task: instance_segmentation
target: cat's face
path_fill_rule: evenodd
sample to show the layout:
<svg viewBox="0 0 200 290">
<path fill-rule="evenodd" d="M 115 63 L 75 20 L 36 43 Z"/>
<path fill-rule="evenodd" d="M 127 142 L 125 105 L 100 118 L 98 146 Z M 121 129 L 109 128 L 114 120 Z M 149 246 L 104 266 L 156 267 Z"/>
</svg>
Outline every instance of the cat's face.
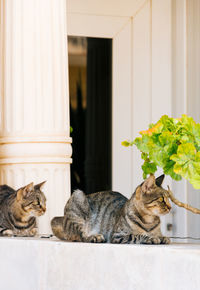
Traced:
<svg viewBox="0 0 200 290">
<path fill-rule="evenodd" d="M 27 215 L 32 216 L 40 216 L 44 214 L 46 210 L 46 198 L 44 194 L 41 190 L 45 182 L 43 182 L 34 186 L 33 183 L 30 184 L 24 187 L 19 189 L 17 192 L 17 200 L 19 204 L 20 202 L 21 207 Z"/>
<path fill-rule="evenodd" d="M 161 186 L 162 182 L 164 178 L 164 174 L 156 179 L 153 175 L 150 175 L 150 177 L 146 179 L 143 183 L 137 190 L 139 190 L 138 196 L 140 201 L 140 203 L 143 208 L 143 209 L 147 214 L 152 215 L 158 216 L 167 214 L 171 210 L 171 206 L 169 200 L 167 196 L 167 190 L 163 189 Z"/>
</svg>

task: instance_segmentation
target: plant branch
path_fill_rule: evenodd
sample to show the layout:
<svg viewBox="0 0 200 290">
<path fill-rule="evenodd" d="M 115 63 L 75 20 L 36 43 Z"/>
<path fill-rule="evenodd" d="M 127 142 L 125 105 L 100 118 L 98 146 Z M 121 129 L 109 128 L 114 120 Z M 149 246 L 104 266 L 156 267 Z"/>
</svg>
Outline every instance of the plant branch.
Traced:
<svg viewBox="0 0 200 290">
<path fill-rule="evenodd" d="M 189 205 L 190 204 L 183 203 L 176 199 L 170 189 L 168 185 L 168 191 L 169 197 L 173 203 L 175 203 L 177 206 L 182 207 L 196 214 L 200 214 L 200 209 L 195 208 Z"/>
</svg>

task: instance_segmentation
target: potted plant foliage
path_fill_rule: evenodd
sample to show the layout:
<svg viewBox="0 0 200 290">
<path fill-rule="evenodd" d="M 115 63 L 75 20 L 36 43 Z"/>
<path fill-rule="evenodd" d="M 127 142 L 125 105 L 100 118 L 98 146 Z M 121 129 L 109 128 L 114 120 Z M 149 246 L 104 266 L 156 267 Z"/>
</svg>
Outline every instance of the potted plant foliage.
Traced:
<svg viewBox="0 0 200 290">
<path fill-rule="evenodd" d="M 172 176 L 171 178 L 178 181 L 185 177 L 192 185 L 196 189 L 200 189 L 200 124 L 196 123 L 193 118 L 183 114 L 181 118 L 171 118 L 164 114 L 157 123 L 149 125 L 149 129 L 140 132 L 141 136 L 132 141 L 123 141 L 121 145 L 128 146 L 136 145 L 141 152 L 141 157 L 144 161 L 142 167 L 143 173 L 143 177 L 146 178 L 148 174 L 154 174 L 157 170 L 158 166 L 163 169 L 164 174 Z M 169 196 L 174 203 L 191 211 L 200 214 L 200 210 L 192 207 L 187 204 L 182 203 L 177 200 L 169 189 Z"/>
</svg>

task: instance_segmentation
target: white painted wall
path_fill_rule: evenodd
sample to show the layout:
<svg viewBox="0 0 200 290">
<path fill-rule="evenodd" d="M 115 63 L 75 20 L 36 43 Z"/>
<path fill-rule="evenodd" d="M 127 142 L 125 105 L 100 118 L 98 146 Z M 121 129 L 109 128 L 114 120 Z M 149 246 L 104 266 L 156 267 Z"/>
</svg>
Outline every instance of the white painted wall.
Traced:
<svg viewBox="0 0 200 290">
<path fill-rule="evenodd" d="M 176 0 L 172 2 L 172 117 L 180 117 L 183 113 L 187 113 L 187 87 L 186 52 L 186 0 Z M 187 224 L 188 212 L 182 208 L 174 207 L 174 211 L 173 224 L 174 222 L 173 234 L 177 236 L 188 236 Z M 176 195 L 178 199 L 184 202 L 187 202 L 187 181 L 183 180 L 179 182 L 173 182 L 172 190 Z"/>
<path fill-rule="evenodd" d="M 187 69 L 188 67 L 187 76 L 187 96 L 188 114 L 193 117 L 195 121 L 200 122 L 200 1 L 196 0 L 191 1 L 187 1 Z M 189 212 L 188 215 L 188 221 L 187 225 L 188 229 L 188 235 L 198 237 L 200 237 L 200 217 Z M 190 185 L 188 185 L 188 201 L 196 207 L 200 208 L 200 190 L 196 190 Z"/>
<path fill-rule="evenodd" d="M 173 52 L 173 83 L 172 87 L 173 103 L 173 116 L 180 116 L 183 112 L 193 117 L 195 121 L 200 122 L 200 74 L 200 2 L 197 0 L 177 0 L 173 2 L 172 16 L 173 34 L 172 42 Z M 175 222 L 177 226 L 175 229 L 175 234 L 180 235 L 184 234 L 189 236 L 198 237 L 200 236 L 200 220 L 198 215 L 195 215 L 182 209 L 176 209 Z M 183 181 L 174 185 L 174 191 L 177 191 L 177 196 L 181 199 L 196 207 L 200 208 L 200 190 L 194 190 L 192 186 L 185 181 Z"/>
<path fill-rule="evenodd" d="M 132 95 L 132 117 L 133 123 L 132 134 L 133 138 L 137 137 L 139 131 L 147 129 L 149 124 L 158 120 L 162 115 L 166 114 L 171 115 L 171 1 L 161 0 L 155 0 L 151 1 L 146 1 L 145 3 L 133 18 L 132 23 L 133 27 L 132 42 L 133 47 L 132 52 L 133 53 L 132 64 L 133 71 L 132 78 L 132 84 L 133 88 Z M 133 188 L 137 186 L 142 177 L 142 171 L 140 167 L 142 161 L 140 157 L 140 153 L 134 146 L 132 160 L 133 168 L 132 172 Z M 172 214 L 170 214 L 163 218 L 162 231 L 169 236 L 172 233 L 166 231 L 166 224 L 172 222 Z M 169 184 L 171 183 L 170 179 L 166 176 L 165 184 Z M 158 175 L 163 172 L 162 171 L 158 171 Z"/>
</svg>

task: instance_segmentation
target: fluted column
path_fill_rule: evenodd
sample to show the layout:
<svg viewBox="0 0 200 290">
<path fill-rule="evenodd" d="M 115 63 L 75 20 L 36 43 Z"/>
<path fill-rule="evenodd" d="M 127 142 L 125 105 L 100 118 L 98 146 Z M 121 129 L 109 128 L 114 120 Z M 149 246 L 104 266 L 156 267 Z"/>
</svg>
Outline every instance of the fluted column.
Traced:
<svg viewBox="0 0 200 290">
<path fill-rule="evenodd" d="M 64 205 L 70 193 L 71 138 L 69 136 L 69 107 L 68 84 L 68 72 L 66 26 L 66 0 L 0 0 L 1 25 L 0 29 L 1 41 L 0 45 L 1 81 L 0 110 L 0 184 L 6 183 L 11 186 L 17 188 L 32 181 L 35 183 L 47 180 L 44 190 L 47 197 L 47 213 L 39 219 L 39 233 L 50 233 L 50 220 L 53 216 L 63 214 Z"/>
</svg>

